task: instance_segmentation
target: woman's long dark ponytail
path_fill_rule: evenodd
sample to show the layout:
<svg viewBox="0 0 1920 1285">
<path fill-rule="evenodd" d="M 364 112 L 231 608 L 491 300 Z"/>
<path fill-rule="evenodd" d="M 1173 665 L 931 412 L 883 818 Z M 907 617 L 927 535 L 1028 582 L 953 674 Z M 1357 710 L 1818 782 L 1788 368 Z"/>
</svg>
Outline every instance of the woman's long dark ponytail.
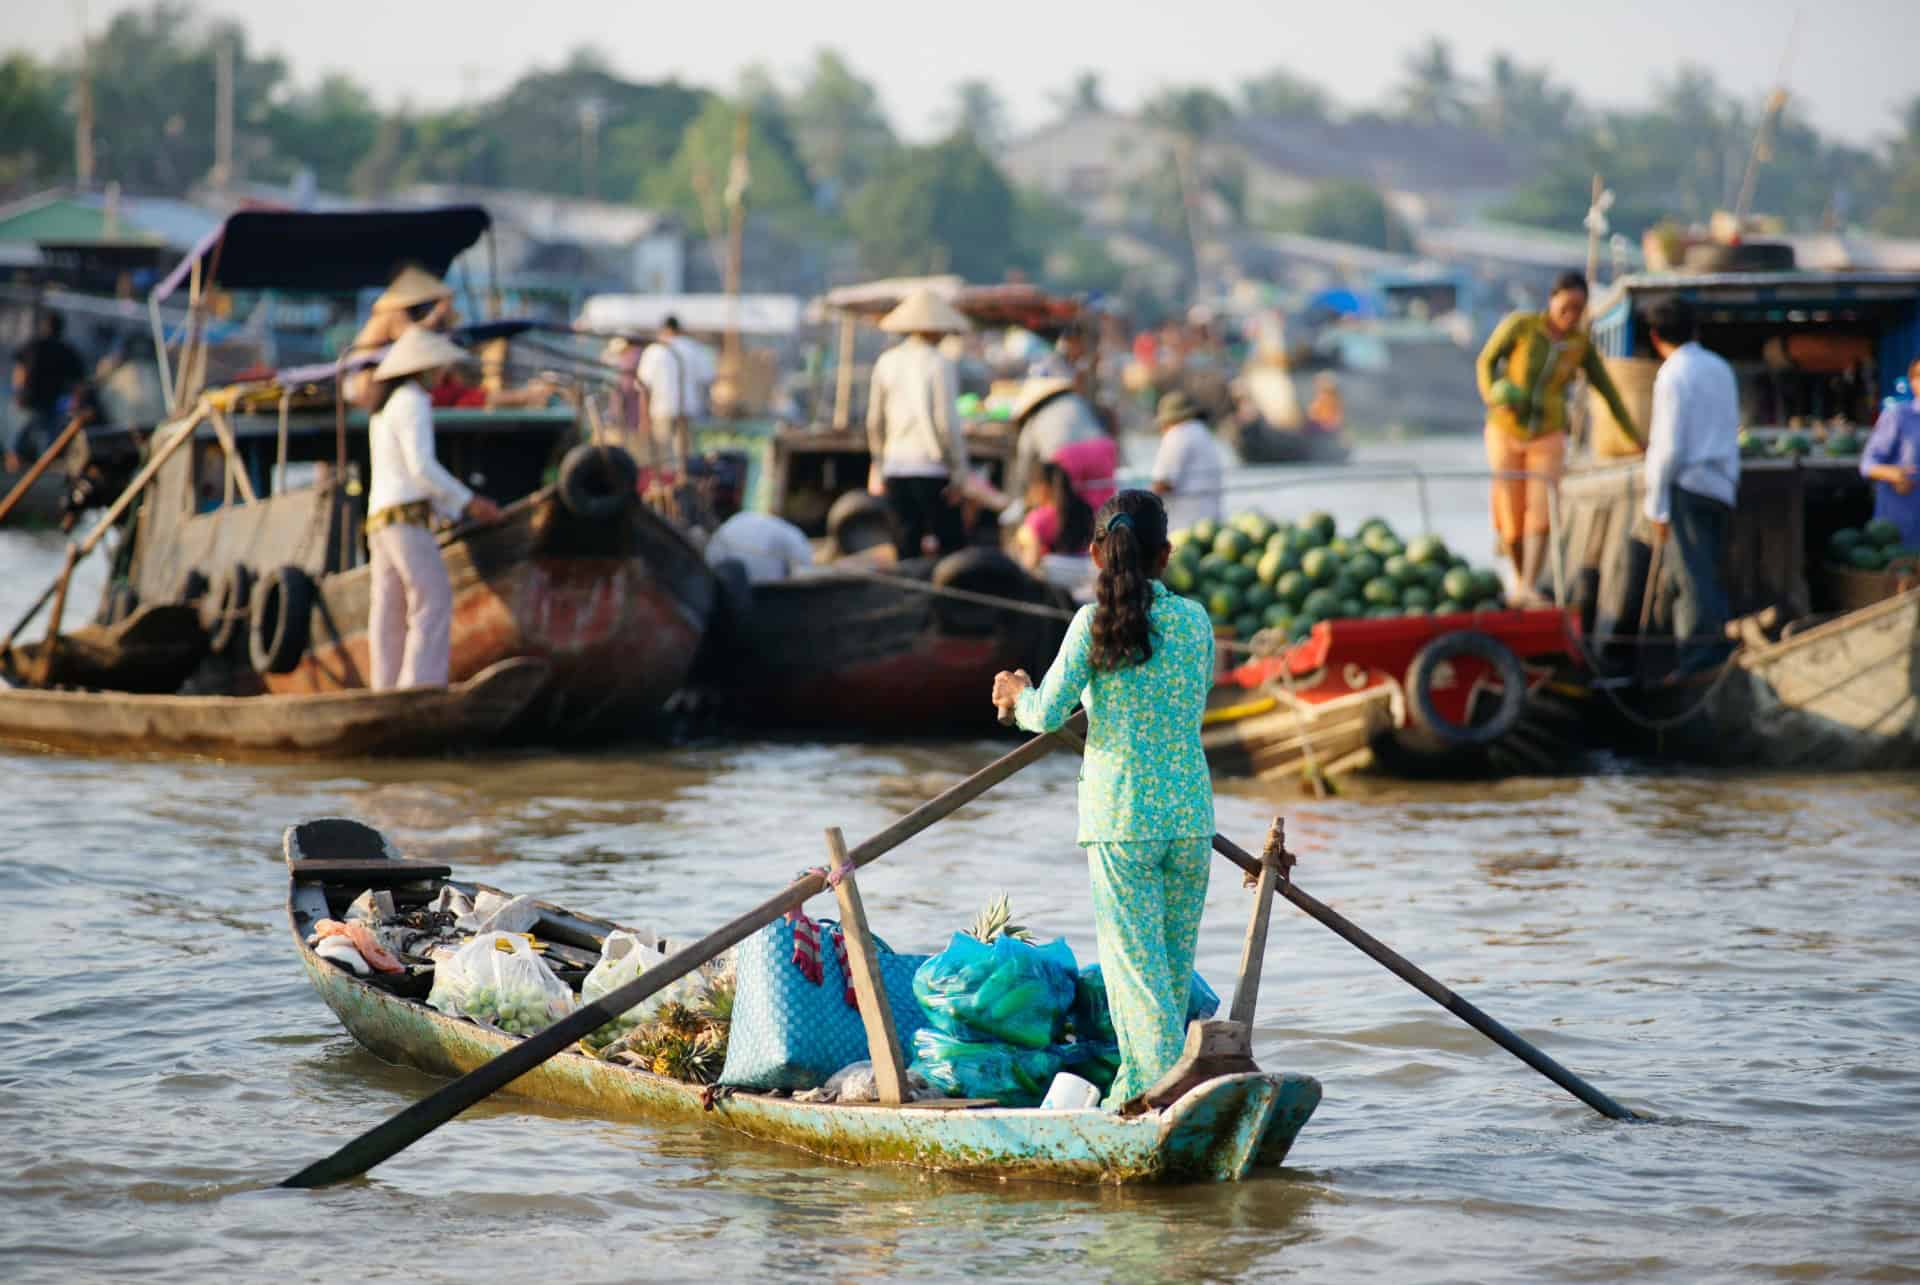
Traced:
<svg viewBox="0 0 1920 1285">
<path fill-rule="evenodd" d="M 1160 561 L 1167 548 L 1167 515 L 1159 498 L 1146 490 L 1122 490 L 1102 505 L 1094 520 L 1094 542 L 1101 555 L 1102 567 L 1096 585 L 1096 604 L 1091 627 L 1090 663 L 1096 671 L 1111 671 L 1146 662 L 1152 655 L 1150 612 Z"/>
</svg>

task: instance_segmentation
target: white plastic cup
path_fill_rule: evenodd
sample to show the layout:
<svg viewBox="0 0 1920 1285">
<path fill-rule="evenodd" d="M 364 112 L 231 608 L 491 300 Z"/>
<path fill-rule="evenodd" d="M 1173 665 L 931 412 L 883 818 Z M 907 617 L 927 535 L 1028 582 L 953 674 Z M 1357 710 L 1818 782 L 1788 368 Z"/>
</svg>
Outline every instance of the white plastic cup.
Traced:
<svg viewBox="0 0 1920 1285">
<path fill-rule="evenodd" d="M 1101 1099 L 1101 1092 L 1097 1086 L 1085 1079 L 1069 1072 L 1062 1071 L 1054 1077 L 1041 1104 L 1041 1110 L 1083 1110 L 1097 1107 Z"/>
</svg>

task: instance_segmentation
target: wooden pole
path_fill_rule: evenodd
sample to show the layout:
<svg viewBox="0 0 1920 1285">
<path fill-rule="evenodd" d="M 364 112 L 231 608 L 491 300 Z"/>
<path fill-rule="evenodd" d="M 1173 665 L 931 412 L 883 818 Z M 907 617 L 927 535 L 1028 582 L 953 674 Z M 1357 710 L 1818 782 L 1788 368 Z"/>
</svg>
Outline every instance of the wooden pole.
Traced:
<svg viewBox="0 0 1920 1285">
<path fill-rule="evenodd" d="M 44 686 L 49 681 L 59 640 L 59 632 L 73 572 L 79 557 L 78 546 L 70 542 L 57 584 L 52 611 L 45 639 L 30 676 L 35 685 Z"/>
<path fill-rule="evenodd" d="M 589 1034 L 817 894 L 827 886 L 823 875 L 809 873 L 732 922 L 661 961 L 632 981 L 604 995 L 436 1091 L 279 1184 L 291 1188 L 323 1187 L 361 1175 Z M 1035 737 L 893 823 L 848 852 L 847 863 L 857 867 L 873 862 L 1031 764 L 1070 744 L 1066 738 L 1084 729 L 1084 718 L 1076 718 L 1058 733 Z"/>
<path fill-rule="evenodd" d="M 837 431 L 849 428 L 854 371 L 855 320 L 851 312 L 842 315 L 839 335 L 835 401 L 832 424 Z"/>
<path fill-rule="evenodd" d="M 1276 817 L 1271 826 L 1255 884 L 1255 902 L 1243 948 L 1242 960 L 1229 1014 L 1229 1019 L 1250 1029 L 1253 1024 L 1275 889 L 1284 872 L 1282 863 L 1285 858 L 1283 818 Z"/>
<path fill-rule="evenodd" d="M 226 470 L 229 481 L 228 499 L 231 500 L 231 487 L 237 486 L 242 497 L 249 504 L 255 503 L 257 498 L 250 479 L 242 466 L 235 437 L 223 411 L 213 406 L 209 411 L 209 418 L 221 445 L 226 464 Z"/>
<path fill-rule="evenodd" d="M 825 831 L 833 870 L 845 870 L 835 887 L 851 977 L 866 1034 L 880 1104 L 898 1105 L 907 1100 L 906 1074 L 901 1047 L 878 964 L 878 957 L 841 830 L 835 826 Z"/>
<path fill-rule="evenodd" d="M 4 499 L 0 499 L 0 524 L 4 522 L 32 486 L 62 454 L 85 426 L 79 417 L 73 417 L 55 440 L 22 475 Z"/>
</svg>

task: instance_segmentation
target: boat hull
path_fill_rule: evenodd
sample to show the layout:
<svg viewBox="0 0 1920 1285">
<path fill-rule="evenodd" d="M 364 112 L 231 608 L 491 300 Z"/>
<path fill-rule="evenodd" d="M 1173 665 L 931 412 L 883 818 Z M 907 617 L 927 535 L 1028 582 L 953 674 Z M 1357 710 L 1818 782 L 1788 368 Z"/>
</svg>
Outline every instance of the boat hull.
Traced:
<svg viewBox="0 0 1920 1285">
<path fill-rule="evenodd" d="M 512 507 L 503 521 L 442 543 L 454 597 L 450 679 L 457 683 L 504 659 L 533 656 L 549 664 L 550 676 L 540 696 L 514 726 L 522 734 L 608 735 L 632 731 L 686 682 L 714 602 L 712 578 L 696 550 L 662 518 L 639 505 L 609 520 L 587 523 L 570 514 L 550 489 Z M 264 676 L 269 689 L 281 695 L 362 689 L 371 671 L 368 629 L 371 601 L 371 568 L 365 566 L 324 578 L 311 619 L 308 651 L 291 673 Z"/>
<path fill-rule="evenodd" d="M 184 696 L 27 689 L 0 690 L 0 741 L 52 750 L 109 753 L 180 753 L 235 759 L 307 759 L 458 752 L 488 743 L 524 714 L 541 693 L 549 668 L 537 659 L 515 659 L 498 664 L 466 682 L 447 687 L 283 697 Z"/>
</svg>

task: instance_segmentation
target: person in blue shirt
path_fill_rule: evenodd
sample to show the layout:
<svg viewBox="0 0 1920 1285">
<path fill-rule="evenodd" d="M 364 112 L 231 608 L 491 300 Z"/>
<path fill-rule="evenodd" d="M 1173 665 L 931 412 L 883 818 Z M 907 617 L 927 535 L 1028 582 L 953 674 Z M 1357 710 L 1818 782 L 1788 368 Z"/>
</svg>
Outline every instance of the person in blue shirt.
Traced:
<svg viewBox="0 0 1920 1285">
<path fill-rule="evenodd" d="M 1211 779 L 1201 742 L 1201 724 L 1214 673 L 1215 647 L 1211 621 L 1201 606 L 1169 592 L 1159 579 L 1170 554 L 1165 506 L 1150 491 L 1122 490 L 1096 513 L 1091 553 L 1098 571 L 1096 602 L 1079 610 L 1044 681 L 1035 689 L 1024 671 L 1002 672 L 993 680 L 993 704 L 1029 732 L 1056 731 L 1079 704 L 1088 710 L 1087 744 L 1079 786 L 1079 843 L 1088 853 L 1100 959 L 1122 1057 L 1107 1105 L 1115 1108 L 1151 1088 L 1177 1061 L 1182 1050 L 1197 934 L 1208 883 L 1214 820 Z"/>
<path fill-rule="evenodd" d="M 1899 528 L 1901 545 L 1920 548 L 1920 446 L 1920 399 L 1892 404 L 1884 410 L 1861 456 L 1861 475 L 1875 483 L 1875 518 L 1890 520 Z M 1916 357 L 1908 369 L 1909 387 L 1920 392 L 1920 357 Z"/>
</svg>

